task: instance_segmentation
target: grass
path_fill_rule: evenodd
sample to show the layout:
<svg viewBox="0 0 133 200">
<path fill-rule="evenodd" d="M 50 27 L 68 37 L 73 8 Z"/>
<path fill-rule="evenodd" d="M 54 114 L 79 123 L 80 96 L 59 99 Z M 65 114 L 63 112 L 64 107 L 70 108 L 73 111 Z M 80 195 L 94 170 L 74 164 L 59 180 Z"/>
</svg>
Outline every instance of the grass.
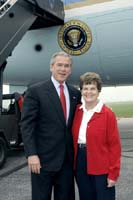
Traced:
<svg viewBox="0 0 133 200">
<path fill-rule="evenodd" d="M 120 102 L 114 103 L 114 102 L 112 103 L 106 103 L 106 105 L 107 105 L 112 108 L 112 109 L 116 115 L 118 117 L 123 118 L 121 117 L 126 118 L 133 118 L 133 102 Z"/>
</svg>

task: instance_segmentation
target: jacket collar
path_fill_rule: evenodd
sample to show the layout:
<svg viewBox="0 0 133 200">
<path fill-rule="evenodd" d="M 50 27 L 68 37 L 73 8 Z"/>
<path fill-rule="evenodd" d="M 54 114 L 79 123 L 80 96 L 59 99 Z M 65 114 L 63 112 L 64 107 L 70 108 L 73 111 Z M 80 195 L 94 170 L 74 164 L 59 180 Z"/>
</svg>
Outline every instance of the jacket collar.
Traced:
<svg viewBox="0 0 133 200">
<path fill-rule="evenodd" d="M 103 103 L 100 99 L 97 104 L 93 109 L 92 109 L 88 111 L 93 112 L 100 113 L 101 112 L 103 105 Z M 85 102 L 83 98 L 81 98 L 82 105 L 78 108 L 81 109 L 83 109 L 84 112 L 88 112 L 86 108 L 85 107 Z"/>
</svg>

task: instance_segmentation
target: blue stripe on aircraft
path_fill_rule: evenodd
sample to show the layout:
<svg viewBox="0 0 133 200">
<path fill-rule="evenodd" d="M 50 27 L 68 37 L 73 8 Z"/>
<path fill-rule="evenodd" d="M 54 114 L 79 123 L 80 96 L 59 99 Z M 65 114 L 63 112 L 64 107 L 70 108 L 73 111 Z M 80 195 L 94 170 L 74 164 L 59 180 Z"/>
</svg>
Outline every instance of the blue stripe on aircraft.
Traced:
<svg viewBox="0 0 133 200">
<path fill-rule="evenodd" d="M 80 2 L 87 1 L 85 0 L 63 0 L 65 5 L 68 4 Z"/>
</svg>

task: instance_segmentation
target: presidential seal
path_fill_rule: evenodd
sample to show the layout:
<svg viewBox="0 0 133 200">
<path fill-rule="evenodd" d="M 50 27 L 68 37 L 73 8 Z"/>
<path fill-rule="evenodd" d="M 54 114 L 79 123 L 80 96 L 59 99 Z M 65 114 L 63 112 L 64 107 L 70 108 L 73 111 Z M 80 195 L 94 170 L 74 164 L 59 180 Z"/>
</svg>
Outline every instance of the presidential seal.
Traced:
<svg viewBox="0 0 133 200">
<path fill-rule="evenodd" d="M 66 22 L 60 29 L 58 33 L 58 42 L 61 48 L 67 53 L 71 55 L 80 55 L 84 53 L 90 48 L 92 41 L 92 36 L 90 28 L 83 22 L 79 20 L 73 20 Z"/>
</svg>

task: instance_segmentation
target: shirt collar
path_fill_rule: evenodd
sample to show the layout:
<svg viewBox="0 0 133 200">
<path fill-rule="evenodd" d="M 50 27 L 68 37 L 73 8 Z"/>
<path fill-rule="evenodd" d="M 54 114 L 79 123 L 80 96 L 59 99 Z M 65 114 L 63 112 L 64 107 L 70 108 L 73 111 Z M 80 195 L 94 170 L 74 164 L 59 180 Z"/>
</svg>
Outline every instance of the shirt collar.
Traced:
<svg viewBox="0 0 133 200">
<path fill-rule="evenodd" d="M 52 76 L 51 75 L 51 79 L 56 89 L 58 90 L 58 89 L 60 85 L 60 83 Z M 64 87 L 66 86 L 65 82 L 61 84 L 65 86 Z"/>
<path fill-rule="evenodd" d="M 93 109 L 89 110 L 89 111 L 93 112 L 97 112 L 97 113 L 101 112 L 101 110 L 103 106 L 103 103 L 100 99 L 97 104 Z M 88 112 L 85 107 L 85 102 L 83 98 L 81 98 L 82 105 L 78 108 L 83 109 L 83 111 Z"/>
</svg>

